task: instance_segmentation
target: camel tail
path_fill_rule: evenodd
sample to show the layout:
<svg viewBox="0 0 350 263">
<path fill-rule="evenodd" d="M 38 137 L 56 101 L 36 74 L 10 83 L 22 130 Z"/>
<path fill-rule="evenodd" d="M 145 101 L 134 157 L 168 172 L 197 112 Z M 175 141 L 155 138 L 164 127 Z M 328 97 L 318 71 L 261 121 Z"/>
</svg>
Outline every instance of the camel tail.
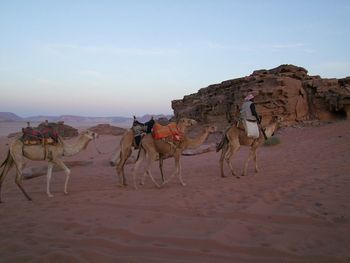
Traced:
<svg viewBox="0 0 350 263">
<path fill-rule="evenodd" d="M 10 152 L 10 150 L 8 150 L 7 156 L 6 158 L 0 166 L 0 168 L 4 167 L 3 168 L 0 174 L 0 183 L 2 179 L 5 175 L 6 171 L 10 171 L 8 170 L 13 166 L 14 162 L 14 161 Z"/>
<path fill-rule="evenodd" d="M 10 164 L 14 162 L 13 161 L 12 157 L 10 153 L 10 150 L 8 150 L 7 156 L 6 158 L 0 166 L 0 168 L 4 166 L 8 163 Z"/>
<path fill-rule="evenodd" d="M 225 144 L 227 144 L 228 140 L 226 134 L 226 132 L 225 132 L 222 137 L 220 142 L 216 145 L 216 152 L 218 152 L 222 149 Z"/>
</svg>

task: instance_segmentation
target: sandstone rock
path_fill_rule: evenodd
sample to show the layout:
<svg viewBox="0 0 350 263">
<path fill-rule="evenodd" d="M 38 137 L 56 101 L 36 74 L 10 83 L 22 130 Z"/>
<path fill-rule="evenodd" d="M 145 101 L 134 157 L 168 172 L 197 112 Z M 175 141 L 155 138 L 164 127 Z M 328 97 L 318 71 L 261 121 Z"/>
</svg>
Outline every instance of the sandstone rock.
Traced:
<svg viewBox="0 0 350 263">
<path fill-rule="evenodd" d="M 243 101 L 243 98 L 249 93 L 255 94 L 255 101 L 258 113 L 262 115 L 263 119 L 263 123 L 267 123 L 276 115 L 283 117 L 285 125 L 290 125 L 312 120 L 320 120 L 324 121 L 333 120 L 341 118 L 350 118 L 350 77 L 342 79 L 323 79 L 318 76 L 309 76 L 306 69 L 292 65 L 282 65 L 276 68 L 268 70 L 258 70 L 253 72 L 250 76 L 229 80 L 200 89 L 197 93 L 184 96 L 182 100 L 176 100 L 172 101 L 172 106 L 176 118 L 183 117 L 193 118 L 200 122 L 213 124 L 217 126 L 219 130 L 223 130 L 226 126 L 231 124 L 239 115 L 239 108 Z"/>
<path fill-rule="evenodd" d="M 110 125 L 111 124 L 100 124 L 98 125 L 90 128 L 88 129 L 99 134 L 100 135 L 114 135 L 116 136 L 124 134 L 124 133 L 126 130 L 126 129 Z"/>
</svg>

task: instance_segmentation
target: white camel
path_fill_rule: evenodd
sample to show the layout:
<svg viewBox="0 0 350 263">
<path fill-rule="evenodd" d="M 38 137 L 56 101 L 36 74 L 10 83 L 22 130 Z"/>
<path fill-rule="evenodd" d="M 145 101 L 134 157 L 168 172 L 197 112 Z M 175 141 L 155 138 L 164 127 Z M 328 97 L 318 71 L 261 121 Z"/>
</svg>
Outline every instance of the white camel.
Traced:
<svg viewBox="0 0 350 263">
<path fill-rule="evenodd" d="M 29 201 L 33 199 L 27 194 L 22 185 L 22 170 L 25 164 L 25 158 L 35 161 L 48 161 L 46 193 L 49 197 L 53 197 L 53 196 L 50 190 L 50 182 L 52 174 L 52 169 L 54 164 L 63 169 L 66 175 L 64 187 L 64 193 L 68 195 L 68 183 L 71 171 L 63 162 L 61 158 L 64 156 L 72 156 L 80 152 L 86 148 L 89 142 L 97 137 L 97 133 L 88 130 L 88 131 L 82 133 L 78 139 L 74 144 L 69 144 L 60 139 L 58 144 L 50 145 L 25 145 L 20 139 L 16 139 L 10 146 L 5 160 L 0 167 L 4 167 L 0 175 L 0 204 L 1 202 L 1 187 L 5 177 L 12 167 L 16 166 L 16 174 L 15 181 L 17 185 Z"/>
</svg>

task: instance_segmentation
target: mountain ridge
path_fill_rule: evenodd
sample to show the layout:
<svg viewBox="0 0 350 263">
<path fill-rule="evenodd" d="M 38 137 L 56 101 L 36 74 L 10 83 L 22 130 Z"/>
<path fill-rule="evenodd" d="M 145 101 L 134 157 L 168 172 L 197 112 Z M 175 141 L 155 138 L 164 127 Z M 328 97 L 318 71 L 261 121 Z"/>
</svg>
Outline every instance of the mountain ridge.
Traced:
<svg viewBox="0 0 350 263">
<path fill-rule="evenodd" d="M 115 116 L 107 117 L 93 117 L 89 116 L 71 115 L 61 115 L 57 116 L 51 115 L 38 115 L 27 117 L 21 117 L 15 113 L 9 112 L 0 112 L 0 122 L 44 122 L 46 119 L 50 122 L 61 122 L 59 121 L 68 122 L 87 123 L 91 122 L 91 123 L 95 122 L 104 123 L 118 123 L 130 122 L 134 119 L 130 117 Z M 156 119 L 162 117 L 171 118 L 173 115 L 155 114 L 145 114 L 145 115 L 135 117 L 141 122 L 145 122 L 149 120 L 152 116 Z"/>
</svg>

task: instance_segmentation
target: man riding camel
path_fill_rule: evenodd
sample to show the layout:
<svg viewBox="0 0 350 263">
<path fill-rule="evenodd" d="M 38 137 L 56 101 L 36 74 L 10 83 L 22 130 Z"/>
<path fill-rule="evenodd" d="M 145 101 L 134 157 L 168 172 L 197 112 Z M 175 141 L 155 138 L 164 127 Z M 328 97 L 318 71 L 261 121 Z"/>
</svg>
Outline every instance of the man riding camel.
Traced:
<svg viewBox="0 0 350 263">
<path fill-rule="evenodd" d="M 244 99 L 244 104 L 243 102 L 240 112 L 242 120 L 243 118 L 243 123 L 248 137 L 257 138 L 259 137 L 259 130 L 258 123 L 260 126 L 261 122 L 261 119 L 257 113 L 256 110 L 254 100 L 254 95 L 252 94 L 248 94 Z"/>
</svg>

